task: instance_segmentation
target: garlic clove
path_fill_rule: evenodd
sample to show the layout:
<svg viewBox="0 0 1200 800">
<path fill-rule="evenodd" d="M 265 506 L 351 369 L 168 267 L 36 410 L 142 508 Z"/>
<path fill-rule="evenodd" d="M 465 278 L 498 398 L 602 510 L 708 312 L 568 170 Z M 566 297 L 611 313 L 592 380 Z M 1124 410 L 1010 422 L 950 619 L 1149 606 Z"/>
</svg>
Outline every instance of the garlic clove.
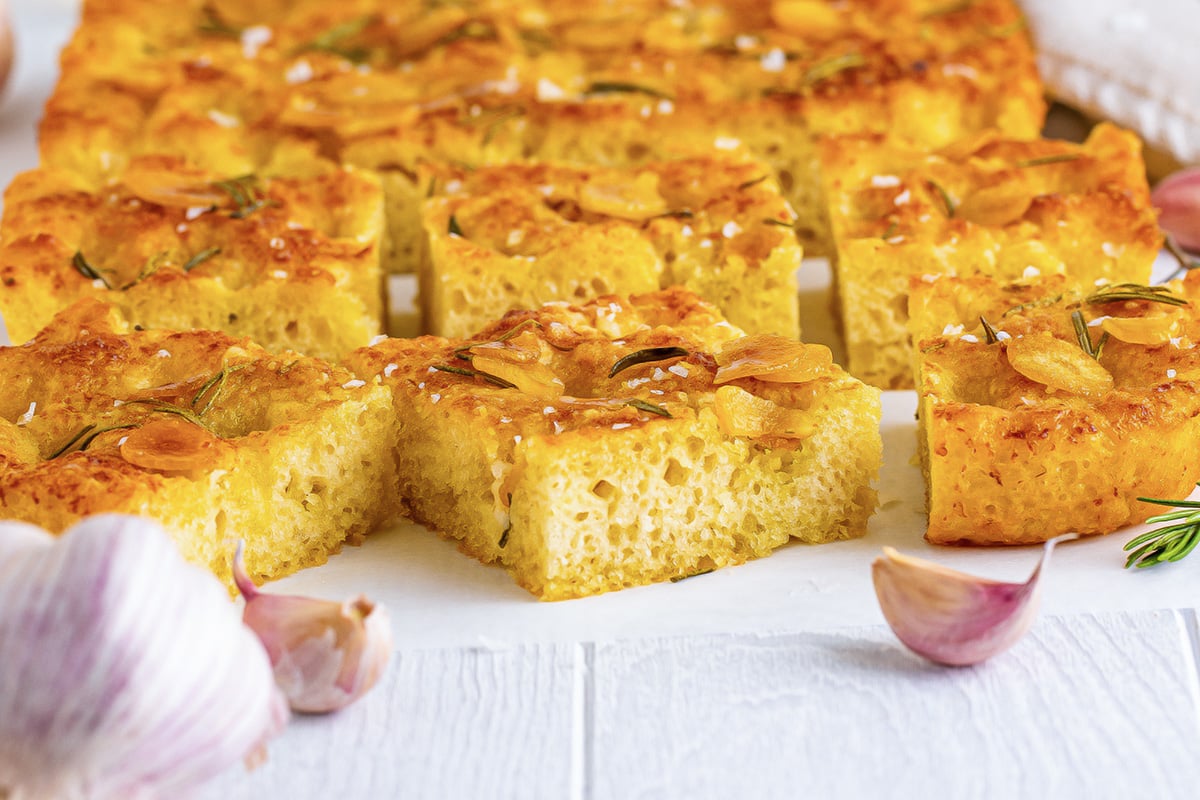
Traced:
<svg viewBox="0 0 1200 800">
<path fill-rule="evenodd" d="M 977 664 L 1006 650 L 1026 632 L 1035 617 L 1040 597 L 1040 581 L 1056 543 L 1078 538 L 1079 534 L 1067 534 L 1046 541 L 1041 560 L 1025 583 L 1005 583 L 969 575 L 926 560 L 904 555 L 888 546 L 872 565 L 872 577 L 881 609 L 889 625 L 903 644 L 919 655 L 944 665 L 961 666 Z"/>
<path fill-rule="evenodd" d="M 240 542 L 233 560 L 234 579 L 246 603 L 243 619 L 259 636 L 266 648 L 275 672 L 275 679 L 295 712 L 322 713 L 338 710 L 365 694 L 383 674 L 393 648 L 390 620 L 385 608 L 361 596 L 341 602 L 296 596 L 263 594 L 245 572 Z"/>
<path fill-rule="evenodd" d="M 1200 251 L 1200 167 L 1178 171 L 1158 183 L 1151 195 L 1152 204 L 1159 210 L 1159 224 L 1162 229 L 1173 236 L 1180 246 L 1189 251 Z"/>
<path fill-rule="evenodd" d="M 288 713 L 261 643 L 240 621 L 222 586 L 207 572 L 185 562 L 172 541 L 155 523 L 134 517 L 103 515 L 86 519 L 58 538 L 21 523 L 0 523 L 0 754 L 0 796 L 8 791 L 15 797 L 85 797 L 93 798 L 166 797 L 183 793 L 257 751 L 285 725 Z"/>
</svg>

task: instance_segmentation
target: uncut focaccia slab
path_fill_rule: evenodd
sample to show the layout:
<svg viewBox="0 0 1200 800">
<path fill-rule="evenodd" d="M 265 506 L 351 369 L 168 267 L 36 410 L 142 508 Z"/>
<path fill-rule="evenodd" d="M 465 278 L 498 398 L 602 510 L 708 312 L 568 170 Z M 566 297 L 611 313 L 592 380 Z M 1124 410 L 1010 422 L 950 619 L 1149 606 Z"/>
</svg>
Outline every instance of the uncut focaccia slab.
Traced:
<svg viewBox="0 0 1200 800">
<path fill-rule="evenodd" d="M 259 579 L 276 578 L 325 561 L 346 539 L 356 540 L 399 512 L 393 463 L 387 444 L 395 431 L 389 393 L 379 386 L 366 385 L 344 369 L 292 353 L 272 355 L 248 341 L 217 332 L 135 331 L 111 309 L 93 300 L 81 300 L 26 346 L 0 348 L 0 518 L 25 520 L 58 532 L 85 516 L 109 511 L 154 517 L 171 533 L 185 557 L 230 582 L 229 563 L 236 539 L 245 539 L 247 568 Z"/>
<path fill-rule="evenodd" d="M 353 354 L 348 363 L 365 381 L 377 378 L 394 390 L 399 429 L 396 447 L 402 494 L 416 519 L 461 542 L 461 549 L 486 563 L 502 563 L 522 586 L 544 600 L 570 598 L 690 575 L 765 555 L 791 538 L 813 543 L 862 535 L 876 499 L 870 484 L 880 464 L 879 395 L 831 364 L 828 349 L 768 335 L 744 337 L 709 305 L 682 289 L 625 298 L 612 295 L 583 305 L 550 304 L 535 311 L 514 312 L 469 339 L 389 340 Z"/>
<path fill-rule="evenodd" d="M 364 344 L 381 332 L 383 312 L 380 240 L 383 232 L 382 197 L 377 181 L 368 175 L 336 169 L 321 177 L 262 179 L 242 176 L 222 177 L 191 167 L 173 157 L 135 158 L 119 183 L 99 186 L 62 171 L 41 169 L 20 174 L 6 192 L 0 247 L 0 309 L 13 342 L 27 341 L 60 310 L 81 297 L 94 297 L 119 307 L 132 323 L 149 328 L 222 330 L 252 339 L 271 350 L 290 350 L 333 358 Z"/>
<path fill-rule="evenodd" d="M 774 3 L 726 2 L 701 5 L 641 2 L 605 9 L 562 2 L 503 4 L 348 3 L 188 2 L 165 8 L 153 0 L 89 0 L 80 29 L 63 55 L 63 74 L 39 131 L 44 162 L 86 171 L 116 169 L 129 152 L 186 151 L 203 162 L 240 163 L 244 172 L 295 168 L 306 160 L 328 158 L 381 171 L 388 196 L 392 268 L 413 270 L 420 241 L 419 204 L 424 189 L 413 180 L 424 162 L 501 163 L 524 157 L 624 165 L 739 141 L 772 166 L 801 220 L 798 230 L 805 241 L 823 242 L 824 221 L 810 138 L 815 134 L 886 130 L 931 145 L 941 145 L 988 126 L 1031 137 L 1040 129 L 1045 107 L 1028 40 L 1012 0 L 951 4 L 919 0 Z"/>
<path fill-rule="evenodd" d="M 637 293 L 684 285 L 718 307 L 732 323 L 750 332 L 797 337 L 800 329 L 796 276 L 803 255 L 791 226 L 794 217 L 765 166 L 752 161 L 715 157 L 699 157 L 626 168 L 538 164 L 519 164 L 440 174 L 433 186 L 443 195 L 426 201 L 422 216 L 429 247 L 420 273 L 420 298 L 426 332 L 449 337 L 466 337 L 509 311 L 559 299 L 577 302 L 612 293 Z"/>
<path fill-rule="evenodd" d="M 1149 196 L 1137 138 L 1110 125 L 1100 125 L 1082 146 L 1054 141 L 1016 142 L 985 134 L 933 153 L 873 136 L 832 139 L 823 142 L 822 166 L 837 249 L 835 271 L 839 314 L 846 341 L 849 372 L 884 389 L 912 387 L 906 326 L 906 293 L 912 276 L 985 274 L 1006 282 L 1034 275 L 1063 274 L 1072 285 L 1090 287 L 1098 280 L 1145 282 L 1162 240 Z"/>
<path fill-rule="evenodd" d="M 1059 279 L 1010 286 L 979 276 L 914 283 L 912 302 L 915 328 L 940 331 L 918 342 L 920 455 L 927 482 L 929 521 L 927 540 L 938 543 L 1017 544 L 1040 542 L 1064 532 L 1107 533 L 1148 518 L 1155 507 L 1136 498 L 1186 496 L 1200 478 L 1200 361 L 1197 275 L 1167 288 L 1114 284 L 1078 292 Z"/>
</svg>

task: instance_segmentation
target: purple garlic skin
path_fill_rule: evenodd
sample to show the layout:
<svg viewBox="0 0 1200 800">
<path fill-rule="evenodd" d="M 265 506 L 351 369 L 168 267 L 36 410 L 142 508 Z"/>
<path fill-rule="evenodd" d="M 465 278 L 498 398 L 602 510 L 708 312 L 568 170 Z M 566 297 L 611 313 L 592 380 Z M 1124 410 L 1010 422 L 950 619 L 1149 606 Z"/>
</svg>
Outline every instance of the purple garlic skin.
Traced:
<svg viewBox="0 0 1200 800">
<path fill-rule="evenodd" d="M 1191 168 L 1179 171 L 1162 180 L 1154 189 L 1151 195 L 1152 204 L 1160 211 L 1159 224 L 1164 231 L 1172 236 L 1183 249 L 1193 252 L 1200 252 L 1200 168 Z"/>
<path fill-rule="evenodd" d="M 904 555 L 888 546 L 872 565 L 872 576 L 880 606 L 886 620 L 898 638 L 915 653 L 937 663 L 950 666 L 966 666 L 980 663 L 1008 649 L 1026 633 L 1036 616 L 1041 594 L 1041 581 L 1048 565 L 1050 554 L 1057 543 L 1076 538 L 1076 533 L 1047 540 L 1041 559 L 1028 580 L 1022 583 L 1007 583 L 981 578 L 947 568 L 933 562 Z"/>
<path fill-rule="evenodd" d="M 296 596 L 267 594 L 259 591 L 245 572 L 240 545 L 233 566 L 235 581 L 246 602 L 243 620 L 259 637 L 267 651 L 274 670 L 276 683 L 286 696 L 293 711 L 307 713 L 324 713 L 339 710 L 362 696 L 375 685 L 386 669 L 393 647 L 390 619 L 384 607 L 360 596 L 341 602 Z"/>
</svg>

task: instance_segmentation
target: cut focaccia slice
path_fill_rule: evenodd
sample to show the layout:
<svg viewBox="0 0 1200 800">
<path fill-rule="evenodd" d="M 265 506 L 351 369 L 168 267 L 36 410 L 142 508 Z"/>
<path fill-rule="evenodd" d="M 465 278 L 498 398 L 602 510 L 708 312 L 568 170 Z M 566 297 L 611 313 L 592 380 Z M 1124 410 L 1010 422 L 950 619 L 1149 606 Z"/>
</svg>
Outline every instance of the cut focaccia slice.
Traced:
<svg viewBox="0 0 1200 800">
<path fill-rule="evenodd" d="M 1061 277 L 1010 286 L 985 277 L 944 278 L 914 283 L 911 302 L 918 341 L 920 455 L 927 482 L 929 517 L 927 538 L 934 543 L 1019 544 L 1040 542 L 1064 532 L 1107 533 L 1147 519 L 1156 507 L 1137 498 L 1186 496 L 1200 477 L 1200 353 L 1194 345 L 1200 338 L 1198 275 L 1162 288 L 1110 283 L 1087 291 L 1073 289 Z"/>
<path fill-rule="evenodd" d="M 424 204 L 423 221 L 429 245 L 420 275 L 420 298 L 426 332 L 453 337 L 466 337 L 510 310 L 533 307 L 553 300 L 584 301 L 603 294 L 645 292 L 684 285 L 718 307 L 732 323 L 750 332 L 798 337 L 799 325 L 796 273 L 803 256 L 792 228 L 793 216 L 765 165 L 743 159 L 715 156 L 652 163 L 630 168 L 518 163 L 469 171 L 441 171 L 433 186 L 438 195 Z"/>
<path fill-rule="evenodd" d="M 276 578 L 323 561 L 345 541 L 358 539 L 399 512 L 390 442 L 395 431 L 389 392 L 325 362 L 291 353 L 271 354 L 248 341 L 212 331 L 136 331 L 110 307 L 86 298 L 64 312 L 29 344 L 0 349 L 0 374 L 5 390 L 0 400 L 0 518 L 24 520 L 60 532 L 82 517 L 107 511 L 154 517 L 171 533 L 185 557 L 230 582 L 230 559 L 236 539 L 245 539 L 247 568 L 259 579 Z"/>
<path fill-rule="evenodd" d="M 876 137 L 833 138 L 823 143 L 822 166 L 836 248 L 835 279 L 850 373 L 883 388 L 908 388 L 914 384 L 909 365 L 910 340 L 906 328 L 906 293 L 912 276 L 985 274 L 1003 281 L 1060 274 L 1072 285 L 1091 288 L 1097 280 L 1146 282 L 1161 243 L 1136 136 L 1101 124 L 1083 145 L 1054 141 L 1010 141 L 989 133 L 934 152 Z"/>
<path fill-rule="evenodd" d="M 0 307 L 12 342 L 28 341 L 57 312 L 82 296 L 101 299 L 120 308 L 133 324 L 149 328 L 222 330 L 252 339 L 271 350 L 292 350 L 332 358 L 365 344 L 382 330 L 383 308 L 379 242 L 383 232 L 382 194 L 371 176 L 337 169 L 313 178 L 260 180 L 250 176 L 223 178 L 192 167 L 172 156 L 135 159 L 119 184 L 99 186 L 58 170 L 38 169 L 18 176 L 6 193 L 0 248 Z"/>
<path fill-rule="evenodd" d="M 793 538 L 812 544 L 862 535 L 876 500 L 871 484 L 881 459 L 879 394 L 832 365 L 828 349 L 768 335 L 746 337 L 694 294 L 679 289 L 626 298 L 611 295 L 583 305 L 549 304 L 535 311 L 513 312 L 470 339 L 389 340 L 354 353 L 348 363 L 364 380 L 380 380 L 394 391 L 399 430 L 396 448 L 402 495 L 417 520 L 460 542 L 462 550 L 482 561 L 503 564 L 520 584 L 543 600 L 570 598 L 685 576 L 763 556 Z"/>
</svg>

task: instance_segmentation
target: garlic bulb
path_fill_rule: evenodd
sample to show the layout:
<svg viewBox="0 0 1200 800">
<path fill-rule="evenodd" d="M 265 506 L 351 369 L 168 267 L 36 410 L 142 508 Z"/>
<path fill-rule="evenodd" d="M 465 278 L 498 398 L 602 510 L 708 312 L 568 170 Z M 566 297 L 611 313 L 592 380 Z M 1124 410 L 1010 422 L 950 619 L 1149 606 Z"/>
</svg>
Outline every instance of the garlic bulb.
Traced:
<svg viewBox="0 0 1200 800">
<path fill-rule="evenodd" d="M 255 755 L 286 722 L 287 710 L 273 682 L 267 657 L 253 633 L 245 628 L 217 579 L 184 561 L 170 538 L 153 522 L 129 516 L 106 515 L 88 518 L 58 538 L 26 523 L 0 522 L 0 795 L 11 798 L 110 798 L 165 797 L 195 786 L 239 760 Z"/>
<path fill-rule="evenodd" d="M 338 710 L 365 694 L 384 672 L 393 647 L 390 621 L 385 608 L 361 596 L 342 602 L 295 596 L 262 594 L 245 572 L 240 543 L 233 562 L 233 577 L 246 602 L 244 621 L 263 641 L 274 667 L 276 682 L 286 695 L 293 710 L 308 713 L 322 713 Z"/>
<path fill-rule="evenodd" d="M 886 620 L 901 642 L 919 655 L 944 665 L 963 666 L 979 663 L 1007 649 L 1025 633 L 1035 617 L 1040 597 L 1040 583 L 1054 546 L 1060 542 L 1078 538 L 1078 534 L 1067 534 L 1046 541 L 1041 560 L 1027 582 L 1005 583 L 972 576 L 923 559 L 906 556 L 888 546 L 872 565 L 872 575 L 878 599 Z"/>
<path fill-rule="evenodd" d="M 1162 180 L 1154 189 L 1151 197 L 1152 203 L 1159 211 L 1159 223 L 1163 230 L 1172 235 L 1181 247 L 1194 252 L 1200 250 L 1200 169 L 1193 168 L 1179 171 Z"/>
</svg>

